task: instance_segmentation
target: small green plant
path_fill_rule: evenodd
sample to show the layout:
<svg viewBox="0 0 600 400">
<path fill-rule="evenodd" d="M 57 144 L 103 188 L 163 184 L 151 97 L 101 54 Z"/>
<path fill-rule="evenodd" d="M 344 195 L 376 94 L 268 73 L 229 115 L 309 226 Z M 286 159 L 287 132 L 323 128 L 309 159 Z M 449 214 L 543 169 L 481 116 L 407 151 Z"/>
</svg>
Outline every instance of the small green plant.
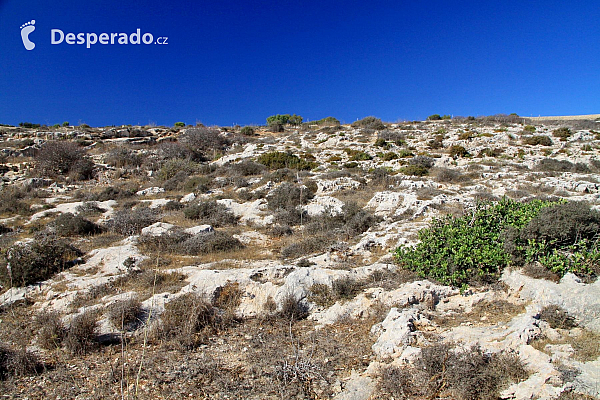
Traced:
<svg viewBox="0 0 600 400">
<path fill-rule="evenodd" d="M 174 125 L 176 127 L 185 127 L 186 124 L 183 122 L 175 122 Z"/>
<path fill-rule="evenodd" d="M 443 118 L 439 115 L 441 114 L 433 114 L 429 116 L 428 115 L 427 120 L 434 121 L 440 120 Z"/>
<path fill-rule="evenodd" d="M 68 121 L 66 121 L 62 123 L 62 126 L 65 127 L 69 127 L 70 125 Z"/>
<path fill-rule="evenodd" d="M 536 130 L 535 126 L 530 125 L 526 125 L 523 129 L 524 132 L 532 133 L 537 131 Z"/>
<path fill-rule="evenodd" d="M 430 170 L 426 167 L 422 165 L 415 164 L 411 164 L 404 167 L 400 169 L 400 172 L 404 174 L 404 175 L 415 176 L 424 176 L 428 174 Z"/>
<path fill-rule="evenodd" d="M 274 170 L 284 168 L 288 168 L 300 170 L 309 170 L 314 168 L 318 165 L 314 162 L 308 161 L 288 152 L 270 152 L 261 155 L 258 157 L 257 162 L 264 165 L 269 169 Z"/>
</svg>

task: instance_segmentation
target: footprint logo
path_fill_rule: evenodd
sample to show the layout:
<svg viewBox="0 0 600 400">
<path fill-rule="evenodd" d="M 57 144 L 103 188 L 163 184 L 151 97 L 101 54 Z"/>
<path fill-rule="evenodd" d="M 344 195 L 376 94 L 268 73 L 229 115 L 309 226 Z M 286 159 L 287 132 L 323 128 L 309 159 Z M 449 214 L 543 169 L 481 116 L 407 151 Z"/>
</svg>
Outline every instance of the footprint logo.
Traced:
<svg viewBox="0 0 600 400">
<path fill-rule="evenodd" d="M 27 50 L 33 50 L 35 47 L 35 43 L 29 40 L 29 34 L 33 32 L 35 29 L 35 20 L 31 20 L 31 21 L 24 24 L 20 27 L 21 31 L 21 35 L 24 46 Z"/>
</svg>

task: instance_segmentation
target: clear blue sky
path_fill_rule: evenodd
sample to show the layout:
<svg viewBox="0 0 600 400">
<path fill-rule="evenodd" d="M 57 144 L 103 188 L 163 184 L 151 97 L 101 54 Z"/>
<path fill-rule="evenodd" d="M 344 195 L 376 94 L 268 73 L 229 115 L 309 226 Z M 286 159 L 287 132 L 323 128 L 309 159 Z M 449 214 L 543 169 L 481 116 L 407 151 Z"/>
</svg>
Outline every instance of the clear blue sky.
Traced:
<svg viewBox="0 0 600 400">
<path fill-rule="evenodd" d="M 370 1 L 230 1 L 144 1 L 0 0 L 0 123 L 86 123 L 93 126 L 136 124 L 172 125 L 175 121 L 213 125 L 264 124 L 267 116 L 278 113 L 295 113 L 312 120 L 332 115 L 347 123 L 372 114 L 386 121 L 422 119 L 431 114 L 480 115 L 514 112 L 526 116 L 600 113 L 600 4 L 596 1 Z M 86 45 L 51 44 L 51 29 L 59 29 L 65 33 L 134 33 L 139 27 L 143 33 L 168 37 L 167 45 Z M 36 47 L 28 52 L 22 43 L 20 26 L 34 18 L 36 29 L 28 36 Z"/>
</svg>

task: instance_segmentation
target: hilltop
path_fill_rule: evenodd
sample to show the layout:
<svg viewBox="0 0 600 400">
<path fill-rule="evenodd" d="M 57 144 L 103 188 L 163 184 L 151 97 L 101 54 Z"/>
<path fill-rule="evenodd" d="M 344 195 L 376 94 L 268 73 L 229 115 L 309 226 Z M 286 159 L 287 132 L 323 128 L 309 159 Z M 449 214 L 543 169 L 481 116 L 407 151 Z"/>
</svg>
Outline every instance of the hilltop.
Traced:
<svg viewBox="0 0 600 400">
<path fill-rule="evenodd" d="M 587 399 L 600 397 L 597 377 L 600 372 L 600 295 L 598 233 L 600 226 L 600 123 L 593 118 L 529 118 L 497 116 L 389 123 L 370 117 L 345 126 L 333 119 L 273 127 L 137 126 L 107 127 L 0 127 L 0 249 L 0 298 L 1 386 L 4 393 L 15 398 L 144 398 L 349 399 L 434 398 Z"/>
</svg>

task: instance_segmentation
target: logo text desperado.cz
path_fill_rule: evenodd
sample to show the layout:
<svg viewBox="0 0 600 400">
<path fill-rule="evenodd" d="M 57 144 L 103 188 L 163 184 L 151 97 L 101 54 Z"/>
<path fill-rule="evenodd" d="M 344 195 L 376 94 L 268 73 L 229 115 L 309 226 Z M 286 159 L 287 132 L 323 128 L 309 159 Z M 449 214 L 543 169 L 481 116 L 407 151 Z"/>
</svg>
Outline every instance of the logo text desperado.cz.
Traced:
<svg viewBox="0 0 600 400">
<path fill-rule="evenodd" d="M 137 28 L 136 32 L 130 34 L 122 33 L 102 33 L 98 34 L 94 33 L 65 33 L 59 29 L 51 29 L 51 44 L 54 45 L 65 43 L 69 45 L 80 45 L 85 44 L 88 49 L 93 45 L 98 43 L 104 45 L 112 45 L 117 44 L 121 45 L 136 44 L 144 44 L 148 45 L 153 44 L 166 45 L 169 37 L 158 37 L 155 42 L 154 37 L 151 33 L 141 34 L 141 29 Z"/>
</svg>

